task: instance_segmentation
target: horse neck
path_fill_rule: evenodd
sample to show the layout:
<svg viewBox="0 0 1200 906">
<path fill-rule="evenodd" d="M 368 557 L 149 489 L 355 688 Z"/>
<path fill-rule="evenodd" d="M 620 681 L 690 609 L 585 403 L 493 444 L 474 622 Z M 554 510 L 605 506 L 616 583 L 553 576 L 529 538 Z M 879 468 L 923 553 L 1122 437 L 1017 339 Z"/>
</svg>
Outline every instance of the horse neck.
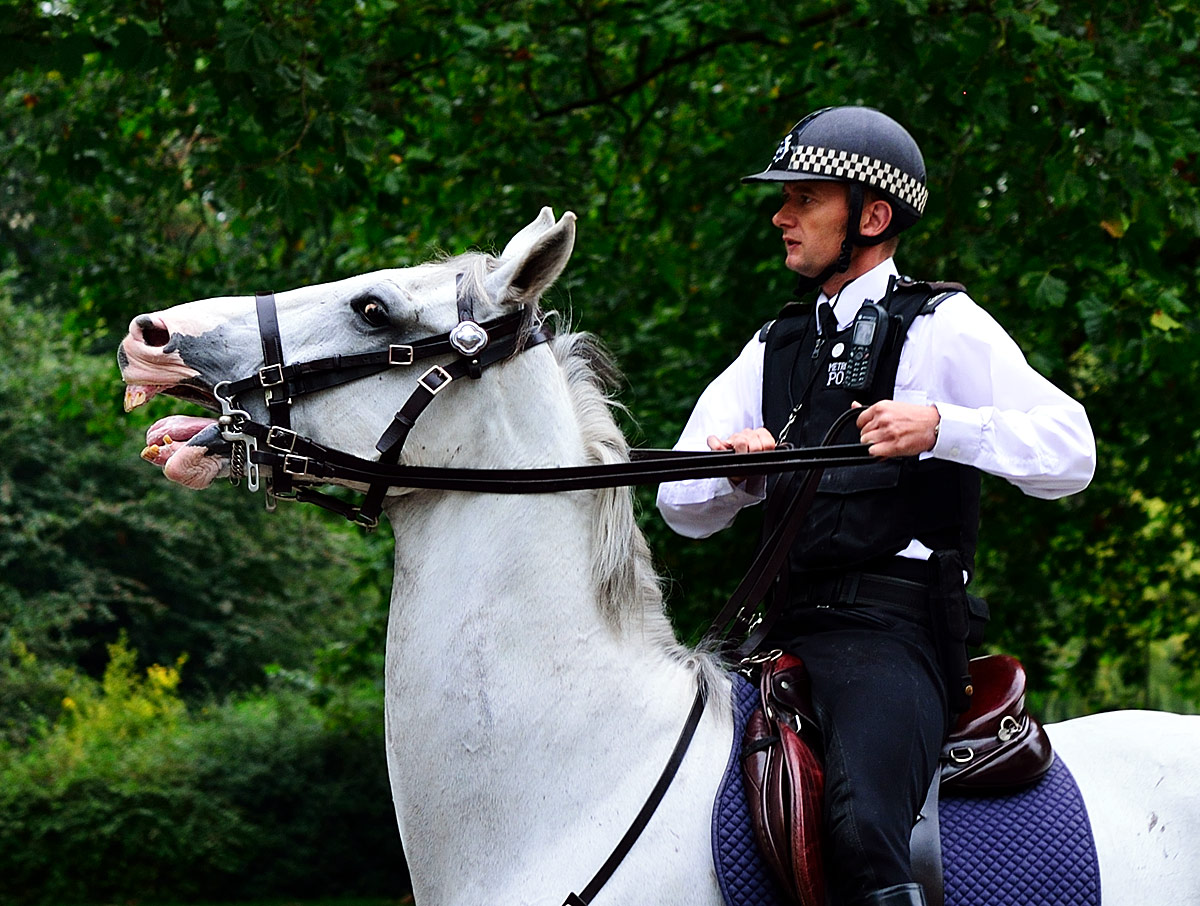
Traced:
<svg viewBox="0 0 1200 906">
<path fill-rule="evenodd" d="M 649 746 L 669 747 L 696 686 L 692 671 L 682 664 L 660 611 L 619 622 L 605 611 L 589 565 L 597 549 L 595 491 L 545 495 L 420 494 L 388 504 L 397 547 L 387 654 L 387 709 L 390 763 L 398 814 L 415 874 L 431 862 L 462 860 L 475 864 L 501 859 L 505 846 L 533 845 L 529 838 L 546 814 L 594 807 L 596 797 L 642 778 L 629 778 L 628 753 Z M 490 430 L 520 465 L 582 464 L 584 443 L 556 404 L 566 388 L 538 386 L 538 425 L 529 424 L 525 409 L 500 403 L 488 412 Z M 425 822 L 436 814 L 460 816 L 485 833 L 445 834 Z"/>
<path fill-rule="evenodd" d="M 606 590 L 597 586 L 592 561 L 611 548 L 612 540 L 598 535 L 612 528 L 599 519 L 605 508 L 599 492 L 584 491 L 559 494 L 503 495 L 428 492 L 390 501 L 387 511 L 397 539 L 390 652 L 419 662 L 427 651 L 461 651 L 463 640 L 475 638 L 496 655 L 536 658 L 538 663 L 562 661 L 587 653 L 587 661 L 672 658 L 677 651 L 661 608 L 629 602 L 624 615 L 605 607 Z M 453 437 L 470 433 L 477 450 L 471 464 L 527 467 L 584 464 L 586 442 L 573 409 L 565 377 L 557 367 L 546 369 L 549 353 L 533 364 L 537 350 L 503 366 L 501 392 L 480 393 L 487 400 L 486 413 L 455 415 L 449 437 L 435 444 L 425 441 L 418 456 L 431 457 L 433 448 L 458 449 Z M 631 533 L 635 555 L 642 543 L 631 517 L 624 531 Z"/>
<path fill-rule="evenodd" d="M 626 491 L 578 492 L 557 494 L 495 495 L 431 492 L 390 501 L 388 513 L 398 540 L 394 598 L 406 615 L 424 609 L 444 616 L 449 611 L 470 612 L 467 588 L 480 605 L 503 597 L 528 603 L 510 613 L 491 608 L 472 617 L 495 623 L 497 631 L 519 626 L 525 644 L 533 651 L 541 644 L 560 645 L 564 626 L 585 637 L 597 633 L 624 639 L 623 627 L 632 619 L 644 639 L 672 640 L 646 550 Z M 468 382 L 454 389 L 460 394 L 429 413 L 415 430 L 404 455 L 425 464 L 529 468 L 580 465 L 610 457 L 624 443 L 599 393 L 586 378 L 568 374 L 559 356 L 575 367 L 583 357 L 540 346 L 486 373 L 478 385 Z M 439 629 L 411 626 L 406 632 L 439 634 Z M 661 632 L 645 632 L 651 624 Z"/>
</svg>

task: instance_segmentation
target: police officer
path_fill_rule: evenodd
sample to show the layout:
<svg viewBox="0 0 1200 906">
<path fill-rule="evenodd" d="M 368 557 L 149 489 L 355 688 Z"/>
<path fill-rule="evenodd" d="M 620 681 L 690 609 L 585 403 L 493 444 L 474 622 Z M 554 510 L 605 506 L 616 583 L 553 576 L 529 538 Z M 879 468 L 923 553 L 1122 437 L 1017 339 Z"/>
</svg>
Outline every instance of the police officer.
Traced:
<svg viewBox="0 0 1200 906">
<path fill-rule="evenodd" d="M 960 606 L 974 565 L 980 471 L 1001 476 L 1034 497 L 1055 499 L 1084 489 L 1095 471 L 1095 443 L 1084 408 L 1032 369 L 1011 337 L 960 288 L 904 281 L 893 260 L 900 234 L 922 216 L 928 195 L 922 152 L 907 131 L 888 116 L 867 107 L 836 107 L 814 111 L 787 133 L 766 169 L 742 181 L 777 184 L 782 196 L 772 223 L 781 232 L 786 266 L 798 275 L 802 299 L 751 338 L 739 356 L 701 395 L 675 448 L 764 451 L 781 441 L 814 446 L 842 411 L 862 407 L 839 441 L 866 443 L 877 464 L 827 470 L 791 555 L 786 606 L 765 647 L 778 647 L 803 659 L 812 678 L 814 703 L 823 734 L 829 881 L 840 903 L 852 906 L 909 906 L 926 902 L 910 868 L 909 837 L 951 722 L 965 702 L 952 651 L 947 655 L 946 608 Z M 701 539 L 731 525 L 740 509 L 785 491 L 786 479 L 718 479 L 678 481 L 660 486 L 657 506 L 672 529 Z"/>
</svg>

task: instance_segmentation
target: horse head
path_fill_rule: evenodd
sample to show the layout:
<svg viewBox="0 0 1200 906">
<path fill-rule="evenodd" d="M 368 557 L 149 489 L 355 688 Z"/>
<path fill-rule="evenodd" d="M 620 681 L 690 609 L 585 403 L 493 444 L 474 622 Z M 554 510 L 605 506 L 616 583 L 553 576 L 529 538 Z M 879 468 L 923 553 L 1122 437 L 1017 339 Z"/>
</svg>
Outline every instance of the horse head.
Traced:
<svg viewBox="0 0 1200 906">
<path fill-rule="evenodd" d="M 564 269 L 573 249 L 576 217 L 568 211 L 557 222 L 550 208 L 543 208 L 536 219 L 512 237 L 498 257 L 475 252 L 413 267 L 383 270 L 324 284 L 301 287 L 274 295 L 273 316 L 277 321 L 282 364 L 347 359 L 381 350 L 410 350 L 423 339 L 451 332 L 464 318 L 464 301 L 471 319 L 483 324 L 516 312 L 527 312 L 526 325 L 540 321 L 539 299 Z M 261 316 L 253 295 L 205 299 L 135 316 L 118 350 L 127 412 L 162 393 L 220 412 L 219 397 L 230 383 L 261 373 L 269 365 Z M 359 370 L 358 379 L 294 398 L 287 407 L 288 426 L 297 433 L 359 457 L 377 458 L 376 443 L 425 366 L 451 360 L 455 354 L 448 353 L 418 364 L 395 352 L 389 367 Z M 444 396 L 456 404 L 439 403 L 440 417 L 424 421 L 404 450 L 404 462 L 449 464 L 457 458 L 477 465 L 496 444 L 478 442 L 486 435 L 507 432 L 500 440 L 510 448 L 522 428 L 493 409 L 485 414 L 475 410 L 490 403 L 469 404 L 461 386 L 452 386 Z M 229 469 L 232 445 L 215 418 L 171 416 L 151 425 L 143 457 L 163 467 L 166 477 L 192 488 L 203 488 Z M 254 421 L 270 423 L 269 389 L 239 394 L 236 407 Z M 477 334 L 465 338 L 466 350 L 485 341 Z M 519 400 L 520 392 L 504 395 Z"/>
</svg>

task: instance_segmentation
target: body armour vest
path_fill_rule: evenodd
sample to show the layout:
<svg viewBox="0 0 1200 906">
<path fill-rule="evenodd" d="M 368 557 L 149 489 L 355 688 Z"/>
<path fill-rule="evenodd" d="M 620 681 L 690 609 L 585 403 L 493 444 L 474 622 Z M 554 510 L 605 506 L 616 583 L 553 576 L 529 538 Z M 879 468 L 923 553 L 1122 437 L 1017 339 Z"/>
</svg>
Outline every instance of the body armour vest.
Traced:
<svg viewBox="0 0 1200 906">
<path fill-rule="evenodd" d="M 979 514 L 979 473 L 973 468 L 933 458 L 902 457 L 865 465 L 828 468 L 823 474 L 804 525 L 789 557 L 793 574 L 855 567 L 902 551 L 914 538 L 933 550 L 958 550 L 969 577 L 973 573 Z M 908 329 L 916 317 L 929 317 L 944 298 L 964 288 L 957 284 L 914 283 L 903 280 L 894 284 L 881 304 L 888 314 L 888 326 L 870 386 L 852 391 L 844 387 L 854 366 L 851 356 L 853 326 L 830 337 L 817 337 L 813 304 L 791 303 L 763 330 L 765 345 L 762 413 L 765 425 L 777 439 L 790 420 L 786 440 L 794 445 L 813 446 L 820 444 L 834 420 L 858 401 L 864 406 L 893 396 L 900 354 Z M 833 443 L 856 443 L 859 435 L 851 422 Z M 768 515 L 772 510 L 770 499 L 781 479 L 775 476 L 768 480 Z"/>
</svg>

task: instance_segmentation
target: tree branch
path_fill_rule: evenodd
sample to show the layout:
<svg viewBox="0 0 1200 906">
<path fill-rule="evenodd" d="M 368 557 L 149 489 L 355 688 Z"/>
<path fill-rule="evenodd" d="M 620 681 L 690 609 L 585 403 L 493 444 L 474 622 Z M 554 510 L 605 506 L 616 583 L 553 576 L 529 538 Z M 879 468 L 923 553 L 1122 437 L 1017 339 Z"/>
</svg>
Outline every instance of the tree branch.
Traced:
<svg viewBox="0 0 1200 906">
<path fill-rule="evenodd" d="M 778 47 L 783 43 L 771 38 L 762 30 L 734 32 L 701 44 L 684 53 L 666 59 L 657 66 L 643 73 L 628 83 L 599 93 L 595 96 L 572 101 L 555 108 L 541 111 L 539 118 L 550 118 L 594 106 L 605 105 L 635 92 L 676 67 L 694 64 L 721 48 L 741 44 L 758 44 Z M 796 24 L 795 31 L 802 31 L 833 21 L 850 11 L 852 4 L 845 3 L 814 15 Z"/>
</svg>

